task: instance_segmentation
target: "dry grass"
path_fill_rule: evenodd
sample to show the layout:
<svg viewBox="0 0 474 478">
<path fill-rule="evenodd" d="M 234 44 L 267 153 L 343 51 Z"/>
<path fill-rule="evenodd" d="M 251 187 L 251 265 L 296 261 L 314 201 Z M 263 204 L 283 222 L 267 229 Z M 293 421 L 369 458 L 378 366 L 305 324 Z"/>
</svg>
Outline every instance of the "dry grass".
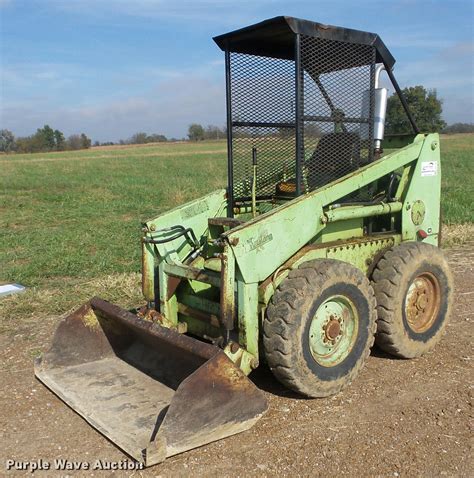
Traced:
<svg viewBox="0 0 474 478">
<path fill-rule="evenodd" d="M 76 155 L 66 154 L 60 155 L 59 152 L 48 153 L 48 155 L 54 154 L 58 156 L 48 157 L 21 158 L 14 161 L 8 159 L 1 159 L 0 164 L 7 164 L 13 166 L 17 164 L 24 164 L 63 161 L 95 160 L 102 159 L 110 159 L 110 155 L 101 154 L 87 155 Z M 139 158 L 153 158 L 157 159 L 167 157 L 183 157 L 201 155 L 205 156 L 216 155 L 220 156 L 228 152 L 224 149 L 218 149 L 214 150 L 207 150 L 195 152 L 191 151 L 189 152 L 161 152 L 141 153 Z"/>
<path fill-rule="evenodd" d="M 152 142 L 148 143 L 139 145 L 133 144 L 129 144 L 119 145 L 121 144 L 110 145 L 92 146 L 90 150 L 101 150 L 105 151 L 112 150 L 135 149 L 137 148 L 137 146 L 145 148 L 148 147 L 154 147 L 161 146 L 165 143 L 161 142 Z M 164 144 L 189 144 L 189 141 L 184 141 L 177 140 L 179 141 L 169 141 Z"/>
<path fill-rule="evenodd" d="M 445 248 L 454 247 L 452 246 L 460 245 L 472 240 L 474 236 L 474 223 L 467 223 L 463 224 L 442 225 L 442 246 Z"/>
<path fill-rule="evenodd" d="M 82 281 L 71 278 L 54 279 L 49 281 L 41 287 L 29 288 L 23 293 L 5 297 L 0 301 L 0 333 L 15 334 L 35 327 L 35 322 L 47 320 L 56 320 L 58 316 L 66 315 L 94 296 L 99 296 L 125 308 L 130 308 L 143 304 L 143 298 L 141 294 L 141 277 L 139 273 L 122 273 Z"/>
</svg>

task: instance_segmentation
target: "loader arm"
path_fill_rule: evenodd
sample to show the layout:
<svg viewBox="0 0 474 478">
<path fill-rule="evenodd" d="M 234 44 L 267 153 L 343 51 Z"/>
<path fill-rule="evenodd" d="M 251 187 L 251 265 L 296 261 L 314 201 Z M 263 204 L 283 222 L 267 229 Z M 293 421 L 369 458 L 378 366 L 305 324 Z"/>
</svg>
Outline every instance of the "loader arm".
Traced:
<svg viewBox="0 0 474 478">
<path fill-rule="evenodd" d="M 225 233 L 224 238 L 231 247 L 244 282 L 255 283 L 263 281 L 281 265 L 324 230 L 327 224 L 324 214 L 328 207 L 353 192 L 401 168 L 413 164 L 418 173 L 422 162 L 439 157 L 439 153 L 431 148 L 433 142 L 438 143 L 438 135 L 417 135 L 413 143 L 390 154 L 385 157 L 306 195 L 301 196 L 267 213 L 261 215 Z M 338 213 L 345 211 L 348 216 L 363 217 L 367 212 L 367 206 L 344 206 L 338 209 Z M 387 203 L 385 209 L 375 208 L 373 214 L 397 212 Z M 429 191 L 416 189 L 416 193 L 410 193 L 407 197 L 425 194 Z M 411 228 L 406 224 L 404 237 L 413 236 Z M 437 232 L 436 211 L 432 210 L 433 227 Z M 433 188 L 433 178 L 429 178 L 429 189 Z"/>
</svg>

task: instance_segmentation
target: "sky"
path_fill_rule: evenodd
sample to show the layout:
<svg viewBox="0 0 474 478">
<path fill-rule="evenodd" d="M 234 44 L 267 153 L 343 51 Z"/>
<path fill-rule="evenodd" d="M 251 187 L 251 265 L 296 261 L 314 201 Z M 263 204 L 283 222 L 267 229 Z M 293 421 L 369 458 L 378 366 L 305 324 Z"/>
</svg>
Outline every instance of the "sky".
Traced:
<svg viewBox="0 0 474 478">
<path fill-rule="evenodd" d="M 331 0 L 85 0 L 0 0 L 0 128 L 11 129 L 16 136 L 30 135 L 46 123 L 68 134 L 83 132 L 96 141 L 116 141 L 141 131 L 179 138 L 185 137 L 189 123 L 225 125 L 225 107 L 224 54 L 213 41 L 211 37 L 279 15 L 284 15 L 378 33 L 396 59 L 394 73 L 401 87 L 421 84 L 428 88 L 435 88 L 443 102 L 443 117 L 448 122 L 474 122 L 474 0 L 361 0 L 353 1 Z"/>
</svg>

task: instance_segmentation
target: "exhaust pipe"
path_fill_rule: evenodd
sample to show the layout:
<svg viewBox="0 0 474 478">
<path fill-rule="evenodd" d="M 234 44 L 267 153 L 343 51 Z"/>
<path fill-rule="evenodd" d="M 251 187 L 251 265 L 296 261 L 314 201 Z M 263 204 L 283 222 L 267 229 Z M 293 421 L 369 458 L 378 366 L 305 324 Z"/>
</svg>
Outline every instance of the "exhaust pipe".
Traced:
<svg viewBox="0 0 474 478">
<path fill-rule="evenodd" d="M 380 73 L 385 70 L 384 64 L 378 64 L 375 71 L 374 88 L 374 119 L 373 128 L 374 148 L 376 153 L 381 152 L 381 146 L 384 136 L 384 129 L 385 125 L 388 96 L 388 89 L 380 87 Z M 362 110 L 362 117 L 370 118 L 370 90 L 366 90 L 363 95 Z M 361 139 L 369 140 L 369 129 L 368 124 L 362 124 L 360 130 L 360 135 Z"/>
</svg>

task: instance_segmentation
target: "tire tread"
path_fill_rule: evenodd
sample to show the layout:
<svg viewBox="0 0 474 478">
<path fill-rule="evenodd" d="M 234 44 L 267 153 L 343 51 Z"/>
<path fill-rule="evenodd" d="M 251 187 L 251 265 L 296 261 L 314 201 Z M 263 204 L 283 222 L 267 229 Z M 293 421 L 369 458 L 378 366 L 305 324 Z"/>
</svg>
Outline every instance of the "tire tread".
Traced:
<svg viewBox="0 0 474 478">
<path fill-rule="evenodd" d="M 299 393 L 308 396 L 327 396 L 336 393 L 354 378 L 363 366 L 373 344 L 376 330 L 376 302 L 374 292 L 368 280 L 358 269 L 344 262 L 330 259 L 319 259 L 303 263 L 298 269 L 292 270 L 274 294 L 268 307 L 263 329 L 263 340 L 266 359 L 273 373 L 282 384 Z M 324 283 L 330 275 L 345 276 L 349 273 L 364 291 L 369 300 L 374 319 L 371 324 L 369 334 L 369 346 L 365 349 L 364 354 L 349 374 L 347 382 L 340 385 L 335 388 L 328 385 L 327 390 L 319 390 L 316 395 L 313 390 L 309 389 L 307 383 L 291 353 L 292 346 L 300 319 L 299 306 L 304 302 L 304 298 L 314 295 L 315 291 L 322 290 Z"/>
</svg>

